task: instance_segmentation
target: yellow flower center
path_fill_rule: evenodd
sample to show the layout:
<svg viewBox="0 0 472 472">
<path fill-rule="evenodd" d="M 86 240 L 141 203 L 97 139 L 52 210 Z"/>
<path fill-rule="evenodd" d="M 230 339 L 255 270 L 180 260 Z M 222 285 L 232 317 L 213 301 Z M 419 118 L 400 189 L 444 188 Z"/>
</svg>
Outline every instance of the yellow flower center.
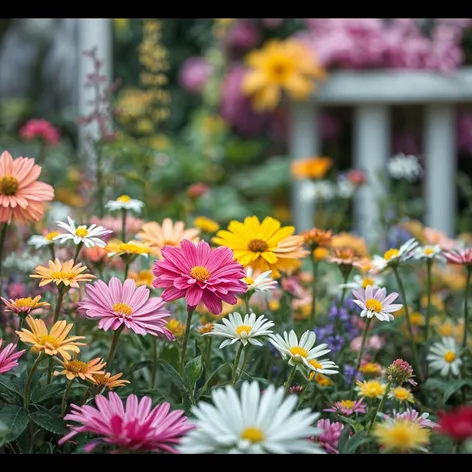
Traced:
<svg viewBox="0 0 472 472">
<path fill-rule="evenodd" d="M 393 258 L 394 257 L 398 256 L 399 252 L 399 250 L 397 249 L 389 249 L 389 250 L 385 252 L 383 257 L 384 257 L 385 260 L 389 260 Z"/>
<path fill-rule="evenodd" d="M 19 185 L 18 179 L 14 177 L 9 175 L 7 175 L 1 178 L 0 179 L 0 193 L 1 193 L 5 195 L 14 195 L 17 193 Z"/>
<path fill-rule="evenodd" d="M 60 233 L 56 231 L 52 232 L 48 232 L 50 233 L 46 234 L 45 238 L 50 241 L 54 239 L 53 238 L 59 235 Z"/>
<path fill-rule="evenodd" d="M 395 425 L 390 431 L 389 437 L 389 443 L 393 445 L 394 447 L 398 448 L 407 447 L 412 444 L 412 436 L 415 432 L 410 428 L 406 425 L 400 424 Z"/>
<path fill-rule="evenodd" d="M 306 357 L 308 356 L 308 352 L 307 350 L 303 348 L 298 346 L 293 346 L 295 347 L 290 348 L 290 353 L 294 356 Z"/>
<path fill-rule="evenodd" d="M 243 336 L 243 333 L 245 333 L 245 337 L 249 335 L 251 332 L 253 327 L 245 325 L 241 325 L 236 328 L 236 332 L 239 336 Z"/>
<path fill-rule="evenodd" d="M 16 300 L 15 302 L 15 306 L 19 308 L 29 307 L 33 307 L 36 304 L 31 297 L 27 297 L 29 298 L 21 298 Z"/>
<path fill-rule="evenodd" d="M 414 312 L 410 314 L 410 323 L 415 326 L 420 326 L 424 324 L 424 318 L 422 314 L 418 312 Z"/>
<path fill-rule="evenodd" d="M 424 250 L 424 254 L 426 255 L 430 255 L 435 253 L 435 250 L 432 248 L 425 248 Z"/>
<path fill-rule="evenodd" d="M 52 350 L 56 350 L 60 345 L 60 344 L 56 338 L 52 336 L 46 335 L 41 335 L 37 338 L 39 339 L 39 344 L 47 348 Z"/>
<path fill-rule="evenodd" d="M 455 353 L 451 351 L 447 351 L 444 355 L 444 360 L 449 363 L 451 363 L 456 360 L 456 355 Z"/>
<path fill-rule="evenodd" d="M 269 246 L 268 245 L 264 240 L 260 239 L 254 239 L 249 242 L 248 246 L 248 250 L 252 252 L 259 253 L 261 253 L 267 251 Z"/>
<path fill-rule="evenodd" d="M 275 82 L 283 83 L 287 80 L 287 76 L 293 73 L 293 67 L 290 67 L 292 64 L 285 62 L 281 62 L 277 63 L 273 63 L 271 68 L 269 72 L 271 76 L 272 80 L 277 81 Z"/>
<path fill-rule="evenodd" d="M 315 378 L 315 379 L 320 386 L 328 386 L 332 384 L 332 380 L 327 377 L 319 373 L 316 373 Z M 314 372 L 312 372 L 309 377 L 310 380 L 312 380 Z"/>
<path fill-rule="evenodd" d="M 131 200 L 131 197 L 127 195 L 123 195 L 119 197 L 118 197 L 116 201 L 118 202 L 127 203 Z"/>
<path fill-rule="evenodd" d="M 69 371 L 77 374 L 80 373 L 84 373 L 86 372 L 88 368 L 88 364 L 84 362 L 77 360 L 73 360 L 68 362 L 64 365 L 65 369 Z"/>
<path fill-rule="evenodd" d="M 75 275 L 73 272 L 61 271 L 54 271 L 52 272 L 51 273 L 51 278 L 54 280 L 70 280 L 74 279 Z"/>
<path fill-rule="evenodd" d="M 133 311 L 129 304 L 119 302 L 113 305 L 113 310 L 117 315 L 124 316 L 130 316 Z"/>
<path fill-rule="evenodd" d="M 312 366 L 316 369 L 322 369 L 323 367 L 321 363 L 320 363 L 316 360 L 310 360 L 309 363 Z M 305 355 L 304 357 L 306 357 Z"/>
<path fill-rule="evenodd" d="M 250 427 L 243 430 L 240 437 L 243 439 L 253 442 L 260 442 L 264 440 L 264 435 L 262 431 L 258 428 L 252 427 Z"/>
<path fill-rule="evenodd" d="M 382 311 L 383 307 L 381 302 L 377 300 L 373 299 L 367 299 L 365 303 L 367 310 L 374 312 L 379 313 Z"/>
<path fill-rule="evenodd" d="M 323 260 L 327 258 L 329 254 L 329 250 L 326 248 L 322 247 L 318 247 L 313 251 L 313 255 L 316 260 Z"/>
<path fill-rule="evenodd" d="M 368 362 L 360 367 L 359 370 L 361 373 L 368 374 L 376 374 L 380 372 L 380 370 L 381 370 L 379 365 L 375 363 Z"/>
<path fill-rule="evenodd" d="M 254 279 L 253 279 L 249 277 L 245 277 L 244 279 L 243 277 L 243 281 L 249 286 L 249 285 L 253 285 L 255 283 Z"/>
<path fill-rule="evenodd" d="M 75 235 L 82 238 L 86 237 L 89 233 L 86 227 L 87 226 L 80 226 L 76 229 L 75 234 Z"/>
<path fill-rule="evenodd" d="M 213 323 L 209 322 L 211 323 L 207 323 L 201 326 L 200 326 L 198 330 L 200 334 L 208 333 L 213 331 Z"/>
<path fill-rule="evenodd" d="M 210 273 L 205 267 L 200 266 L 196 266 L 191 269 L 190 274 L 194 279 L 200 282 L 204 282 L 208 280 L 209 279 L 211 274 Z"/>
<path fill-rule="evenodd" d="M 184 333 L 185 326 L 177 320 L 175 319 L 171 319 L 166 325 L 167 328 L 177 337 L 181 337 Z"/>
<path fill-rule="evenodd" d="M 177 243 L 175 241 L 169 240 L 164 240 L 163 242 L 163 246 L 173 246 L 173 247 L 177 246 Z"/>
<path fill-rule="evenodd" d="M 408 399 L 410 392 L 406 389 L 402 387 L 398 387 L 394 389 L 392 393 L 397 400 L 404 401 Z"/>
<path fill-rule="evenodd" d="M 348 400 L 342 400 L 340 403 L 341 407 L 343 408 L 347 408 L 349 409 L 354 407 L 355 403 L 354 401 Z"/>
<path fill-rule="evenodd" d="M 367 288 L 367 286 L 374 286 L 375 284 L 373 279 L 369 278 L 364 278 L 362 282 L 362 288 Z"/>
</svg>

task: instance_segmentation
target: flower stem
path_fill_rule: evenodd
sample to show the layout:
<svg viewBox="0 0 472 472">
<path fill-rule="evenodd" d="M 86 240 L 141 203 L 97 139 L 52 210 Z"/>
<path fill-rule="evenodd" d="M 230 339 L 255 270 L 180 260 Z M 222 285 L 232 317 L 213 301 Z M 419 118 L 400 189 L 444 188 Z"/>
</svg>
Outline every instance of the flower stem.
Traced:
<svg viewBox="0 0 472 472">
<path fill-rule="evenodd" d="M 348 267 L 341 270 L 341 271 L 343 275 L 343 284 L 347 284 L 349 277 L 350 274 L 352 270 L 352 265 L 349 265 Z M 342 292 L 340 301 L 339 306 L 342 306 L 347 292 L 347 289 L 344 287 L 342 290 Z"/>
<path fill-rule="evenodd" d="M 107 364 L 108 368 L 110 368 L 111 363 L 114 358 L 118 342 L 118 340 L 122 331 L 123 330 L 125 325 L 123 323 L 114 333 L 108 357 Z"/>
<path fill-rule="evenodd" d="M 123 207 L 121 211 L 122 213 L 122 219 L 121 238 L 122 242 L 126 242 L 126 228 L 127 210 L 124 208 Z"/>
<path fill-rule="evenodd" d="M 236 383 L 239 361 L 242 351 L 244 347 L 242 343 L 240 343 L 235 359 L 233 366 L 232 379 L 231 385 L 232 384 L 233 385 Z"/>
<path fill-rule="evenodd" d="M 352 378 L 351 383 L 349 398 L 353 397 L 352 396 L 353 390 L 357 376 L 361 363 L 364 349 L 368 331 L 372 320 L 372 318 L 368 318 L 365 325 L 360 349 L 356 368 Z"/>
<path fill-rule="evenodd" d="M 155 383 L 157 368 L 158 351 L 157 344 L 157 337 L 153 336 L 152 337 L 152 355 L 153 353 L 152 360 L 151 383 L 150 388 L 153 389 L 155 385 Z"/>
<path fill-rule="evenodd" d="M 207 381 L 210 376 L 211 370 L 211 360 L 212 340 L 212 336 L 205 336 L 206 342 L 206 347 L 205 360 L 204 364 L 206 369 L 206 373 L 205 377 Z"/>
<path fill-rule="evenodd" d="M 464 328 L 463 345 L 463 349 L 467 348 L 468 321 L 468 301 L 469 297 L 470 287 L 472 272 L 472 265 L 468 265 L 467 268 L 467 275 L 465 292 L 464 309 Z"/>
<path fill-rule="evenodd" d="M 54 244 L 49 244 L 48 247 L 51 254 L 52 259 L 54 262 L 55 258 L 55 253 Z"/>
<path fill-rule="evenodd" d="M 312 296 L 311 317 L 310 319 L 312 323 L 313 323 L 315 319 L 316 309 L 317 283 L 318 275 L 318 262 L 313 256 L 312 258 L 313 282 L 312 283 Z"/>
<path fill-rule="evenodd" d="M 36 360 L 33 365 L 29 375 L 27 381 L 25 388 L 24 401 L 24 409 L 28 409 L 30 397 L 31 385 L 33 377 L 34 374 L 39 364 L 45 357 L 43 353 L 41 352 L 38 356 Z"/>
<path fill-rule="evenodd" d="M 298 366 L 294 365 L 290 373 L 287 381 L 285 385 L 285 395 L 288 395 L 291 385 L 292 382 L 296 372 L 297 367 Z"/>
<path fill-rule="evenodd" d="M 390 390 L 391 386 L 391 382 L 387 382 L 386 389 L 384 394 L 373 416 L 372 420 L 368 429 L 367 434 L 370 434 L 370 432 L 376 421 L 377 417 L 380 412 L 382 412 L 385 402 L 385 400 Z"/>
<path fill-rule="evenodd" d="M 62 288 L 59 288 L 58 293 L 55 311 L 54 316 L 53 323 L 56 323 L 58 320 L 60 312 L 62 306 L 63 298 L 65 294 L 65 293 Z"/>
<path fill-rule="evenodd" d="M 427 259 L 427 281 L 426 279 L 427 300 L 426 320 L 425 322 L 425 341 L 427 341 L 429 336 L 429 325 L 430 321 L 431 303 L 431 297 L 432 267 L 433 259 Z"/>
<path fill-rule="evenodd" d="M 73 379 L 69 381 L 67 387 L 65 391 L 62 399 L 61 410 L 61 416 L 64 416 L 66 409 L 67 405 L 66 401 L 72 384 L 74 379 Z"/>
<path fill-rule="evenodd" d="M 124 275 L 124 281 L 126 281 L 128 277 L 129 268 L 130 262 L 128 259 L 125 264 Z"/>
<path fill-rule="evenodd" d="M 82 241 L 77 245 L 73 260 L 74 262 L 75 265 L 76 263 L 82 247 L 83 246 L 83 242 Z"/>
<path fill-rule="evenodd" d="M 2 291 L 3 283 L 3 252 L 7 229 L 8 227 L 8 223 L 3 223 L 2 226 L 0 234 L 0 295 L 4 294 L 3 293 Z"/>
<path fill-rule="evenodd" d="M 245 309 L 245 313 L 248 314 L 250 314 L 250 303 L 251 294 L 247 293 L 244 296 Z"/>
<path fill-rule="evenodd" d="M 405 316 L 412 345 L 412 350 L 414 361 L 418 374 L 419 379 L 422 381 L 423 379 L 422 369 L 419 360 L 411 323 L 409 313 L 408 305 L 405 290 L 398 271 L 398 267 L 392 267 L 400 292 L 402 299 L 403 304 L 405 311 Z"/>
<path fill-rule="evenodd" d="M 181 358 L 179 368 L 179 375 L 182 376 L 185 361 L 185 357 L 190 331 L 192 315 L 195 310 L 196 307 L 187 306 L 187 314 L 186 327 L 185 331 L 182 345 L 181 350 Z"/>
</svg>

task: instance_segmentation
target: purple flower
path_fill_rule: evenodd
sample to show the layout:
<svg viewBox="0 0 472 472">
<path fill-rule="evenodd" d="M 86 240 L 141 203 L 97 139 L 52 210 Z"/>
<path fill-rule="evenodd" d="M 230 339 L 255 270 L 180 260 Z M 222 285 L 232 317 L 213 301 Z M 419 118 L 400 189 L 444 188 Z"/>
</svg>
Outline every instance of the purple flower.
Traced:
<svg viewBox="0 0 472 472">
<path fill-rule="evenodd" d="M 348 365 L 344 365 L 343 373 L 344 373 L 346 385 L 351 385 L 352 381 L 353 378 L 356 373 L 356 369 L 352 366 Z M 358 373 L 357 372 L 356 380 L 358 380 L 362 378 L 362 376 Z"/>
<path fill-rule="evenodd" d="M 328 346 L 329 349 L 333 352 L 337 352 L 341 350 L 345 343 L 345 339 L 342 336 L 338 335 L 333 335 L 326 338 L 325 341 Z"/>
<path fill-rule="evenodd" d="M 395 226 L 388 232 L 387 239 L 384 245 L 384 251 L 386 251 L 390 248 L 396 248 L 401 246 L 413 237 L 412 233 L 405 229 L 400 226 Z"/>
<path fill-rule="evenodd" d="M 333 330 L 333 326 L 327 326 L 321 327 L 317 327 L 313 329 L 319 342 L 325 342 L 326 338 L 332 334 Z"/>
<path fill-rule="evenodd" d="M 225 49 L 231 54 L 240 55 L 257 46 L 261 39 L 261 35 L 255 21 L 247 20 L 243 20 L 239 19 L 234 25 L 228 32 L 228 33 L 225 37 Z"/>
<path fill-rule="evenodd" d="M 214 67 L 202 57 L 191 57 L 186 59 L 180 69 L 179 76 L 180 85 L 192 94 L 197 94 L 201 92 L 211 75 Z"/>
</svg>

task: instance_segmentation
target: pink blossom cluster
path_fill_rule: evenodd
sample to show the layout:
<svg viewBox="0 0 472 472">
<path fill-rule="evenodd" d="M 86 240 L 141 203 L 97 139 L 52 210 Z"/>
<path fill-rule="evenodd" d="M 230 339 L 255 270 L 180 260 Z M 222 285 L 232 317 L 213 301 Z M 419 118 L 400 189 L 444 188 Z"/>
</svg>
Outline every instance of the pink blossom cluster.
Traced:
<svg viewBox="0 0 472 472">
<path fill-rule="evenodd" d="M 189 93 L 196 94 L 201 93 L 213 71 L 213 67 L 205 58 L 196 56 L 187 58 L 181 67 L 179 73 L 179 81 L 183 88 L 187 90 Z"/>
<path fill-rule="evenodd" d="M 37 139 L 41 141 L 47 145 L 54 146 L 58 144 L 60 140 L 60 133 L 59 129 L 53 126 L 50 122 L 45 119 L 30 119 L 22 126 L 20 130 L 20 134 L 21 138 L 27 141 Z"/>
<path fill-rule="evenodd" d="M 314 48 L 321 63 L 327 68 L 363 69 L 368 68 L 395 68 L 436 70 L 444 72 L 455 70 L 463 62 L 463 53 L 461 47 L 462 31 L 472 24 L 470 19 L 432 19 L 422 20 L 405 18 L 385 19 L 370 18 L 366 19 L 305 19 L 309 31 L 299 35 Z"/>
</svg>

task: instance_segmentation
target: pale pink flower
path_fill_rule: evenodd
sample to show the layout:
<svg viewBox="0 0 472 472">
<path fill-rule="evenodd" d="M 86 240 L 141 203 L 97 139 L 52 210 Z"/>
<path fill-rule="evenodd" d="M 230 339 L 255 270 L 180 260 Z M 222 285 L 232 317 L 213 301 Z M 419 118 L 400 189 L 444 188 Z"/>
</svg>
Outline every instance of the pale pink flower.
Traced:
<svg viewBox="0 0 472 472">
<path fill-rule="evenodd" d="M 364 403 L 364 398 L 361 398 L 355 401 L 347 400 L 342 400 L 336 402 L 329 408 L 322 411 L 336 413 L 344 415 L 349 416 L 356 413 L 366 413 L 366 407 Z"/>
<path fill-rule="evenodd" d="M 187 196 L 191 198 L 195 198 L 200 197 L 206 194 L 210 191 L 210 187 L 203 183 L 199 182 L 189 186 L 187 190 Z"/>
<path fill-rule="evenodd" d="M 317 423 L 317 427 L 325 431 L 317 437 L 317 440 L 320 444 L 326 451 L 329 454 L 338 454 L 338 447 L 339 439 L 345 426 L 338 422 L 332 422 L 328 419 L 320 419 Z"/>
<path fill-rule="evenodd" d="M 409 408 L 407 410 L 401 413 L 397 412 L 393 409 L 393 419 L 397 421 L 406 421 L 416 423 L 420 426 L 426 428 L 434 428 L 438 426 L 438 424 L 428 419 L 429 413 L 424 413 L 421 415 L 419 415 L 419 412 L 413 409 Z M 391 416 L 383 414 L 385 418 L 389 418 Z"/>
<path fill-rule="evenodd" d="M 222 312 L 222 301 L 233 305 L 237 303 L 237 295 L 245 293 L 248 286 L 243 280 L 245 273 L 242 265 L 235 261 L 233 251 L 227 247 L 222 246 L 212 250 L 207 242 L 201 241 L 196 245 L 184 238 L 179 247 L 165 246 L 160 250 L 164 259 L 155 261 L 152 270 L 156 278 L 153 282 L 153 287 L 165 289 L 162 294 L 162 298 L 166 301 L 173 301 L 185 297 L 188 307 L 195 307 L 202 301 L 211 313 L 218 314 Z"/>
<path fill-rule="evenodd" d="M 391 314 L 404 306 L 401 304 L 394 304 L 392 303 L 400 294 L 393 292 L 387 296 L 385 288 L 376 288 L 370 285 L 368 285 L 365 289 L 361 288 L 352 292 L 355 298 L 353 302 L 362 309 L 360 316 L 363 317 L 371 318 L 375 315 L 380 321 L 392 321 L 395 317 Z"/>
<path fill-rule="evenodd" d="M 49 145 L 54 146 L 58 144 L 60 140 L 60 133 L 59 129 L 55 127 L 48 121 L 44 119 L 30 119 L 22 126 L 19 132 L 22 139 L 27 140 L 27 141 L 37 139 L 42 140 L 45 144 Z"/>
<path fill-rule="evenodd" d="M 375 335 L 368 338 L 365 343 L 365 347 L 375 352 L 379 351 L 383 346 L 384 342 L 380 336 Z M 350 349 L 355 352 L 359 352 L 361 347 L 362 340 L 362 336 L 353 339 L 350 344 Z"/>
<path fill-rule="evenodd" d="M 261 35 L 256 23 L 254 21 L 242 19 L 239 19 L 230 29 L 224 38 L 224 46 L 227 52 L 230 53 L 241 54 L 257 46 L 261 39 Z"/>
<path fill-rule="evenodd" d="M 119 447 L 113 453 L 123 450 L 132 451 L 148 451 L 174 453 L 179 453 L 173 446 L 180 443 L 180 437 L 195 427 L 187 421 L 182 410 L 175 410 L 169 413 L 171 404 L 165 402 L 152 409 L 152 398 L 144 396 L 140 401 L 134 394 L 128 396 L 125 407 L 119 396 L 114 392 L 108 392 L 108 399 L 102 395 L 96 395 L 95 400 L 97 407 L 71 405 L 71 413 L 65 416 L 65 421 L 73 421 L 81 425 L 68 425 L 72 430 L 59 441 L 60 446 L 76 435 L 82 433 L 91 433 L 102 437 L 91 441 L 84 448 L 85 452 L 90 452 L 102 442 Z"/>
<path fill-rule="evenodd" d="M 17 345 L 12 343 L 5 346 L 3 349 L 1 348 L 3 340 L 0 337 L 0 374 L 3 374 L 13 369 L 18 366 L 17 360 L 21 357 L 25 350 L 15 352 L 17 348 Z"/>
<path fill-rule="evenodd" d="M 92 285 L 87 283 L 86 288 L 87 298 L 79 303 L 79 309 L 86 313 L 86 317 L 92 319 L 96 318 L 100 319 L 98 326 L 106 331 L 109 329 L 116 330 L 123 325 L 140 335 L 150 334 L 156 336 L 163 335 L 172 340 L 173 336 L 166 326 L 170 314 L 164 307 L 165 301 L 159 297 L 150 298 L 150 290 L 143 286 L 137 288 L 134 280 L 128 278 L 123 284 L 117 277 L 112 277 L 108 285 L 99 279 Z"/>
<path fill-rule="evenodd" d="M 213 66 L 205 59 L 201 57 L 190 57 L 185 60 L 180 69 L 179 74 L 179 80 L 182 87 L 192 94 L 197 94 L 201 92 L 213 72 Z"/>
<path fill-rule="evenodd" d="M 437 230 L 428 227 L 424 227 L 423 234 L 427 243 L 431 245 L 438 245 L 443 250 L 450 250 L 454 249 L 457 245 L 455 241 L 449 238 L 443 233 Z"/>
<path fill-rule="evenodd" d="M 465 265 L 469 266 L 472 265 L 472 246 L 471 248 L 457 249 L 452 251 L 448 251 L 443 253 L 449 263 L 456 264 Z"/>
</svg>

